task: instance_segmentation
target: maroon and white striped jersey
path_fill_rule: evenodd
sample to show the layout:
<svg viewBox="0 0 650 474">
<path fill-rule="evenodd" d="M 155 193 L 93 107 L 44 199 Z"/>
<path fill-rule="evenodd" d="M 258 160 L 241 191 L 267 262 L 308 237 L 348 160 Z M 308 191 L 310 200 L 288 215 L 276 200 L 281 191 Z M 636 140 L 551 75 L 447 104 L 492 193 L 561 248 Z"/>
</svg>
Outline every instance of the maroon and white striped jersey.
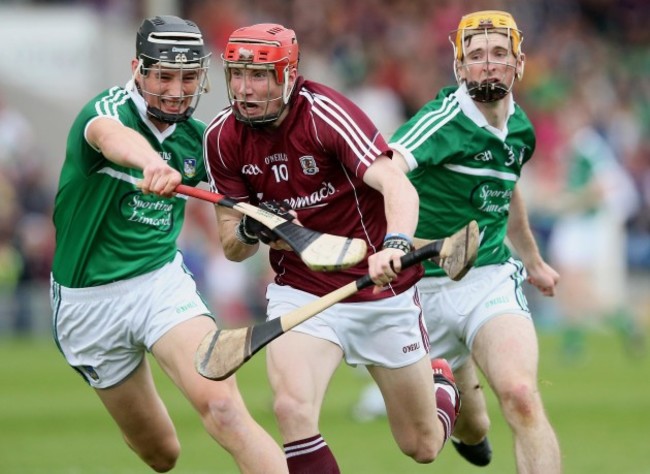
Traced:
<svg viewBox="0 0 650 474">
<path fill-rule="evenodd" d="M 347 98 L 326 86 L 299 77 L 291 101 L 288 115 L 278 127 L 253 127 L 236 119 L 230 108 L 225 109 L 211 122 L 204 136 L 204 160 L 212 190 L 237 200 L 254 204 L 270 200 L 285 201 L 297 212 L 299 221 L 306 227 L 321 232 L 364 239 L 368 245 L 369 255 L 381 249 L 386 230 L 383 195 L 364 183 L 362 178 L 367 169 L 379 156 L 392 154 L 384 139 L 369 118 Z M 325 273 L 311 271 L 294 252 L 270 250 L 270 262 L 276 274 L 276 283 L 290 286 L 320 296 L 330 292 L 367 273 L 367 259 L 356 267 L 342 271 Z M 422 268 L 418 266 L 404 271 L 392 284 L 393 291 L 384 291 L 377 295 L 372 295 L 372 289 L 363 290 L 346 301 L 379 299 L 397 294 L 412 286 L 422 273 Z"/>
</svg>

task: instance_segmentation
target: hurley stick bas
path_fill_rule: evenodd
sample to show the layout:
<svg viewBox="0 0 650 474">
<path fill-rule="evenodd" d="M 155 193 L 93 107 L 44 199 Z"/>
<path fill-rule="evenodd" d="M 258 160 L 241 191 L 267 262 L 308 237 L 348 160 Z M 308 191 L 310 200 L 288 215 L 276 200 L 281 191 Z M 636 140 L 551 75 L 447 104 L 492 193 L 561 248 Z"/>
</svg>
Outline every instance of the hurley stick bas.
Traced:
<svg viewBox="0 0 650 474">
<path fill-rule="evenodd" d="M 295 252 L 299 254 L 302 260 L 312 271 L 335 271 L 345 269 L 355 265 L 362 261 L 366 254 L 367 248 L 365 241 L 357 238 L 351 238 L 318 232 L 301 226 L 279 216 L 247 203 L 242 203 L 217 193 L 181 184 L 176 187 L 175 192 L 193 197 L 236 210 L 256 220 L 272 230 L 275 235 L 286 242 Z"/>
<path fill-rule="evenodd" d="M 288 313 L 278 318 L 246 327 L 230 329 L 215 329 L 208 332 L 198 347 L 195 356 L 195 368 L 203 377 L 213 380 L 223 380 L 231 375 L 255 354 L 269 343 L 292 328 L 362 289 L 374 285 L 368 274 L 326 295 Z M 444 239 L 430 241 L 421 247 L 401 257 L 402 269 L 430 259 L 443 268 L 449 277 L 455 280 L 461 279 L 472 266 L 477 256 L 479 239 L 478 227 L 474 220 L 451 236 Z"/>
</svg>

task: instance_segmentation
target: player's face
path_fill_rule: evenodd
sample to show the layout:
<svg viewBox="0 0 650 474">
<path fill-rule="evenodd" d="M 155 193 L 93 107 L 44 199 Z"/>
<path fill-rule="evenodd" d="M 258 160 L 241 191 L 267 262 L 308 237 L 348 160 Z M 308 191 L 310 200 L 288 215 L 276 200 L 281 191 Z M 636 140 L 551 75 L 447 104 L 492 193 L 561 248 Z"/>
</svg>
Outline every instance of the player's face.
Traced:
<svg viewBox="0 0 650 474">
<path fill-rule="evenodd" d="M 181 114 L 185 112 L 192 102 L 193 98 L 199 89 L 200 79 L 200 69 L 192 69 L 162 68 L 155 65 L 147 70 L 147 74 L 140 77 L 140 84 L 144 98 L 149 106 L 159 109 L 164 113 L 169 114 Z"/>
<path fill-rule="evenodd" d="M 240 68 L 234 67 L 229 69 L 229 86 L 231 94 L 234 99 L 233 103 L 240 115 L 253 121 L 262 117 L 277 115 L 282 107 L 282 85 L 278 83 L 272 69 L 264 68 Z"/>
<path fill-rule="evenodd" d="M 461 78 L 467 83 L 469 89 L 481 87 L 479 88 L 508 92 L 511 88 L 518 68 L 517 60 L 512 52 L 511 40 L 505 34 L 497 33 L 480 33 L 465 39 L 464 58 L 459 73 Z"/>
</svg>

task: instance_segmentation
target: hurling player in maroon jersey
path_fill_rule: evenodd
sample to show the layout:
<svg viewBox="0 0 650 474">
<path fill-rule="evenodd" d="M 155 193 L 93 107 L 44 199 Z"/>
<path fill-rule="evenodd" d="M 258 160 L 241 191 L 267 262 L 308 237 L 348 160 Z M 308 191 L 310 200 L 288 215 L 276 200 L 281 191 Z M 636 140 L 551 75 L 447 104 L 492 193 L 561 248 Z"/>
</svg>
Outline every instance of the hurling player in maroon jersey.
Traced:
<svg viewBox="0 0 650 474">
<path fill-rule="evenodd" d="M 364 239 L 369 249 L 368 258 L 357 267 L 337 272 L 312 272 L 283 242 L 275 240 L 268 230 L 233 209 L 216 206 L 221 240 L 228 259 L 240 262 L 257 252 L 260 238 L 270 245 L 270 262 L 276 277 L 267 289 L 267 318 L 279 317 L 368 273 L 376 286 L 362 291 L 305 322 L 269 344 L 267 351 L 268 374 L 274 394 L 274 411 L 283 438 L 289 472 L 339 473 L 338 464 L 320 433 L 318 421 L 322 403 L 330 378 L 343 359 L 350 365 L 365 365 L 383 392 L 392 433 L 401 450 L 420 464 L 433 462 L 452 430 L 460 401 L 449 369 L 435 379 L 428 358 L 428 340 L 414 284 L 424 273 L 420 265 L 400 272 L 400 257 L 410 250 L 418 216 L 418 195 L 405 176 L 391 161 L 391 152 L 377 128 L 363 112 L 340 93 L 298 75 L 299 48 L 294 31 L 277 24 L 260 24 L 236 30 L 230 37 L 223 54 L 227 88 L 231 105 L 215 116 L 204 136 L 204 158 L 212 190 L 237 200 L 263 206 L 274 201 L 290 212 L 303 226 L 322 232 Z"/>
</svg>

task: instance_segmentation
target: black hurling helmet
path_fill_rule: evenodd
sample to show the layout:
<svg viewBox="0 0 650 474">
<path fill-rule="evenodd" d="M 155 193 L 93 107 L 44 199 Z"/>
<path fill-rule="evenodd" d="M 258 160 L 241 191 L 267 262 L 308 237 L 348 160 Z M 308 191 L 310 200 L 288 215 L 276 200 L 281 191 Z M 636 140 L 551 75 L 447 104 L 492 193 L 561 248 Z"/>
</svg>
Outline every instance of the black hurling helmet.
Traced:
<svg viewBox="0 0 650 474">
<path fill-rule="evenodd" d="M 136 42 L 136 57 L 139 61 L 139 71 L 141 75 L 146 77 L 152 70 L 175 69 L 181 71 L 181 82 L 186 74 L 196 76 L 197 86 L 193 93 L 189 96 L 183 93 L 182 88 L 179 96 L 173 96 L 163 95 L 145 90 L 141 84 L 137 85 L 142 95 L 158 97 L 158 105 L 163 100 L 179 100 L 183 101 L 191 97 L 191 103 L 184 112 L 176 114 L 166 113 L 154 105 L 147 105 L 147 113 L 157 119 L 167 123 L 175 123 L 187 120 L 193 113 L 202 94 L 208 91 L 208 73 L 210 53 L 206 53 L 202 34 L 195 23 L 175 16 L 156 16 L 144 20 L 137 33 Z"/>
</svg>

